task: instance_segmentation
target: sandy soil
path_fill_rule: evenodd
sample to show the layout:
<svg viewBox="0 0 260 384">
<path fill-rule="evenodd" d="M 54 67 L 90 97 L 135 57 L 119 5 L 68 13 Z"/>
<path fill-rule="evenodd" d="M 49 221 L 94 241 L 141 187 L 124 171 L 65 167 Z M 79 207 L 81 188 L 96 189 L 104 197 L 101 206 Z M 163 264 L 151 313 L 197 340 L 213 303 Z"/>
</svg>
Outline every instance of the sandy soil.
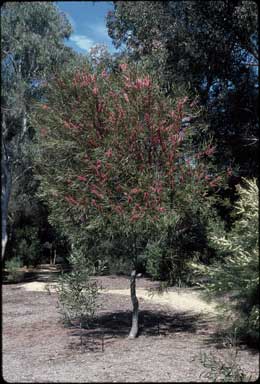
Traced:
<svg viewBox="0 0 260 384">
<path fill-rule="evenodd" d="M 140 305 L 140 336 L 135 340 L 127 339 L 131 321 L 131 302 L 129 296 L 129 282 L 127 278 L 111 276 L 98 278 L 104 289 L 100 297 L 100 307 L 96 317 L 89 329 L 83 331 L 83 350 L 80 346 L 79 329 L 70 327 L 65 328 L 61 322 L 57 307 L 57 296 L 55 292 L 45 290 L 46 285 L 30 283 L 8 284 L 3 286 L 3 320 L 2 324 L 3 336 L 3 377 L 8 382 L 39 382 L 44 383 L 53 382 L 170 382 L 210 382 L 211 380 L 201 375 L 207 371 L 199 360 L 200 352 L 208 354 L 212 352 L 226 361 L 232 359 L 232 349 L 223 348 L 222 340 L 217 337 L 218 326 L 214 312 L 209 313 L 210 307 L 202 305 L 201 299 L 195 291 L 182 289 L 174 290 L 162 296 L 148 297 L 149 289 L 157 285 L 147 279 L 139 279 L 138 284 L 138 293 Z M 238 350 L 237 361 L 243 370 L 255 380 L 259 372 L 259 353 L 242 345 Z"/>
<path fill-rule="evenodd" d="M 217 314 L 218 310 L 216 309 L 217 303 L 208 303 L 203 300 L 198 292 L 191 290 L 185 292 L 182 290 L 178 289 L 174 292 L 165 292 L 162 294 L 152 292 L 148 289 L 141 288 L 137 288 L 137 297 L 156 304 L 164 305 L 168 306 L 177 311 L 191 311 L 195 313 L 208 313 Z M 55 288 L 58 284 L 56 283 L 38 282 L 28 282 L 30 283 L 21 284 L 22 288 L 28 291 L 35 291 L 33 292 L 46 291 L 55 292 Z M 129 297 L 129 289 L 106 289 L 102 292 L 117 295 L 121 295 Z"/>
</svg>

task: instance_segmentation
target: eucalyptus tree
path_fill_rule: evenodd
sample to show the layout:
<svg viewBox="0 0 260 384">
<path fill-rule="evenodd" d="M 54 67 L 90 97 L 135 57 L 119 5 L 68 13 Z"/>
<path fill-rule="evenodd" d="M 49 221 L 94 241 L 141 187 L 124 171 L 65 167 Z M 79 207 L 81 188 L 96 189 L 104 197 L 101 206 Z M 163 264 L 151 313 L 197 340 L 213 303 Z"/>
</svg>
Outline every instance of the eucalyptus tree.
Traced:
<svg viewBox="0 0 260 384">
<path fill-rule="evenodd" d="M 28 119 L 33 100 L 42 98 L 44 90 L 44 82 L 48 79 L 67 61 L 73 56 L 72 52 L 64 43 L 64 39 L 69 38 L 72 31 L 71 25 L 65 16 L 53 3 L 45 2 L 5 2 L 1 9 L 1 61 L 2 83 L 1 87 L 2 95 L 2 155 L 1 159 L 2 181 L 1 207 L 2 215 L 2 259 L 4 256 L 7 239 L 7 228 L 8 206 L 14 179 L 12 175 L 16 173 L 16 181 L 21 180 L 26 172 L 31 169 L 30 164 L 25 165 L 28 153 L 28 146 L 34 130 L 30 125 Z"/>
<path fill-rule="evenodd" d="M 126 53 L 136 61 L 145 58 L 149 59 L 150 64 L 156 71 L 166 92 L 175 93 L 177 83 L 190 87 L 190 91 L 200 96 L 200 100 L 207 109 L 208 122 L 212 133 L 215 137 L 219 150 L 219 164 L 234 160 L 241 167 L 240 176 L 256 176 L 258 167 L 258 142 L 259 138 L 258 107 L 258 10 L 256 2 L 252 1 L 232 0 L 220 1 L 138 1 L 132 2 L 114 1 L 114 10 L 109 12 L 107 16 L 107 22 L 108 32 L 116 47 L 125 47 Z"/>
</svg>

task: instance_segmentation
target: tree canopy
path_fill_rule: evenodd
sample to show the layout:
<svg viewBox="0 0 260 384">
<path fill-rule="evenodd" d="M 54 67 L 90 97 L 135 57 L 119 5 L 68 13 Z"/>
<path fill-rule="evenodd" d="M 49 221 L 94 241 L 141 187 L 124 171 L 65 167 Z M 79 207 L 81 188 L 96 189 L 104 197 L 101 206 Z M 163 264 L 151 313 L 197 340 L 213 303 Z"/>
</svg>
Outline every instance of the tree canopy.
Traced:
<svg viewBox="0 0 260 384">
<path fill-rule="evenodd" d="M 183 84 L 200 97 L 200 101 L 207 107 L 209 125 L 219 148 L 225 148 L 224 159 L 222 150 L 220 163 L 233 161 L 241 167 L 240 175 L 248 176 L 257 174 L 258 118 L 258 80 L 258 35 L 257 24 L 258 16 L 256 3 L 252 1 L 208 1 L 140 1 L 132 2 L 114 1 L 114 11 L 110 11 L 107 17 L 108 32 L 116 47 L 125 47 L 127 54 L 135 60 L 149 58 L 150 64 L 156 70 L 166 92 L 173 92 L 177 84 Z"/>
<path fill-rule="evenodd" d="M 56 6 L 48 2 L 35 2 L 31 3 L 25 2 L 6 2 L 1 9 L 1 58 L 2 80 L 1 86 L 2 116 L 2 156 L 1 160 L 2 174 L 2 193 L 1 197 L 2 225 L 2 255 L 4 254 L 7 237 L 6 230 L 9 200 L 10 200 L 14 182 L 18 184 L 15 189 L 17 193 L 15 199 L 20 200 L 20 207 L 26 201 L 25 178 L 30 174 L 31 188 L 30 193 L 31 201 L 35 184 L 32 180 L 31 163 L 29 157 L 30 141 L 33 135 L 33 128 L 28 122 L 28 116 L 34 99 L 40 99 L 43 95 L 43 83 L 52 76 L 54 71 L 75 56 L 70 48 L 64 46 L 64 38 L 68 38 L 72 30 L 69 22 Z"/>
</svg>

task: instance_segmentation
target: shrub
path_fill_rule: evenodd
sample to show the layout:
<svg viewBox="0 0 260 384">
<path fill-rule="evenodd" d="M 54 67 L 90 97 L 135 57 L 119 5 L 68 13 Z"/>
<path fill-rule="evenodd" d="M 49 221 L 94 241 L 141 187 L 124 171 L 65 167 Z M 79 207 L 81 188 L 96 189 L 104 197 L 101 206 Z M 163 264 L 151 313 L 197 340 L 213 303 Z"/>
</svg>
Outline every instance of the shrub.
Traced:
<svg viewBox="0 0 260 384">
<path fill-rule="evenodd" d="M 90 261 L 86 259 L 82 251 L 80 250 L 75 250 L 70 257 L 71 267 L 72 265 L 72 271 L 67 273 L 63 273 L 59 279 L 57 291 L 58 293 L 58 302 L 60 311 L 63 317 L 64 322 L 71 323 L 75 321 L 79 321 L 80 327 L 88 326 L 89 321 L 94 315 L 97 307 L 98 287 L 96 282 L 91 279 L 91 275 L 93 275 L 95 271 Z"/>
<path fill-rule="evenodd" d="M 7 279 L 10 282 L 18 282 L 22 279 L 23 275 L 24 274 L 20 271 L 18 269 L 22 267 L 22 263 L 19 257 L 13 257 L 12 259 L 8 260 L 5 262 L 5 266 L 8 272 Z"/>
<path fill-rule="evenodd" d="M 24 265 L 36 265 L 40 258 L 41 252 L 41 246 L 40 241 L 38 237 L 38 228 L 33 226 L 27 225 L 22 228 L 18 228 L 16 232 L 16 253 L 21 260 L 22 260 Z"/>
<path fill-rule="evenodd" d="M 210 238 L 212 244 L 220 255 L 220 260 L 208 266 L 200 264 L 193 264 L 194 270 L 207 277 L 208 283 L 204 286 L 210 295 L 214 294 L 221 295 L 228 293 L 231 297 L 230 304 L 239 311 L 240 317 L 236 324 L 241 335 L 247 336 L 256 341 L 259 339 L 259 253 L 258 242 L 259 230 L 258 217 L 259 213 L 258 200 L 258 187 L 255 179 L 250 181 L 243 179 L 245 186 L 238 186 L 239 199 L 235 205 L 235 214 L 236 220 L 231 230 L 217 235 L 212 232 Z"/>
</svg>

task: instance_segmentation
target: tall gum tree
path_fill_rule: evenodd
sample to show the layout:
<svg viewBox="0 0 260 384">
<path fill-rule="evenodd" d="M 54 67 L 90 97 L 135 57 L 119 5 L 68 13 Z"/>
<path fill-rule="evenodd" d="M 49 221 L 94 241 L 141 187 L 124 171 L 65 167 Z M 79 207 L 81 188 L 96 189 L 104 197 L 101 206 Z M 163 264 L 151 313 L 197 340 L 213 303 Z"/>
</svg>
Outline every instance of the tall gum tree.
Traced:
<svg viewBox="0 0 260 384">
<path fill-rule="evenodd" d="M 80 69 L 59 74 L 47 87 L 45 104 L 38 104 L 32 117 L 38 132 L 38 142 L 35 157 L 35 172 L 41 181 L 40 196 L 47 201 L 51 211 L 50 220 L 60 226 L 75 245 L 75 236 L 84 238 L 90 234 L 93 229 L 112 233 L 120 233 L 129 244 L 131 250 L 127 256 L 131 260 L 132 270 L 130 280 L 130 291 L 133 307 L 132 326 L 128 338 L 135 338 L 138 334 L 138 315 L 139 305 L 136 293 L 136 278 L 140 253 L 137 240 L 148 233 L 166 228 L 173 230 L 183 206 L 206 201 L 208 188 L 214 188 L 221 180 L 221 176 L 217 176 L 207 166 L 207 160 L 214 152 L 213 145 L 205 143 L 199 147 L 195 145 L 194 138 L 202 128 L 191 123 L 199 112 L 197 107 L 186 97 L 174 100 L 165 97 L 153 77 L 143 72 L 142 67 L 121 63 L 116 71 L 108 71 L 101 65 L 94 69 L 88 64 Z"/>
<path fill-rule="evenodd" d="M 239 166 L 238 175 L 252 177 L 258 175 L 259 117 L 258 103 L 259 94 L 258 77 L 259 56 L 258 37 L 258 9 L 256 1 L 229 0 L 215 1 L 178 1 L 114 1 L 114 10 L 108 12 L 107 19 L 108 32 L 116 47 L 121 47 L 135 61 L 145 58 L 149 59 L 149 65 L 156 70 L 166 91 L 171 94 L 173 85 L 182 84 L 199 94 L 200 100 L 207 109 L 207 118 L 211 132 L 214 136 L 215 143 L 219 150 L 218 164 L 221 166 L 232 162 Z M 234 178 L 233 182 L 237 182 L 238 178 Z"/>
<path fill-rule="evenodd" d="M 25 154 L 22 149 L 24 143 L 29 138 L 29 129 L 28 118 L 33 100 L 38 99 L 42 96 L 42 83 L 52 76 L 53 71 L 66 62 L 72 55 L 71 50 L 64 45 L 64 38 L 68 38 L 72 30 L 70 25 L 64 14 L 60 13 L 56 6 L 47 2 L 5 2 L 1 9 L 1 60 L 2 80 L 1 85 L 2 97 L 2 154 L 1 158 L 2 182 L 1 204 L 2 244 L 2 258 L 4 257 L 7 240 L 7 230 L 8 208 L 13 182 L 13 175 L 18 165 L 22 170 L 21 174 L 15 177 L 16 180 L 22 178 L 26 170 L 21 167 Z"/>
</svg>

